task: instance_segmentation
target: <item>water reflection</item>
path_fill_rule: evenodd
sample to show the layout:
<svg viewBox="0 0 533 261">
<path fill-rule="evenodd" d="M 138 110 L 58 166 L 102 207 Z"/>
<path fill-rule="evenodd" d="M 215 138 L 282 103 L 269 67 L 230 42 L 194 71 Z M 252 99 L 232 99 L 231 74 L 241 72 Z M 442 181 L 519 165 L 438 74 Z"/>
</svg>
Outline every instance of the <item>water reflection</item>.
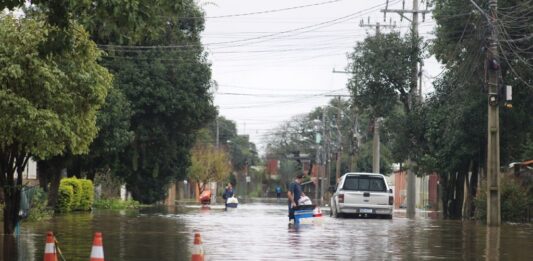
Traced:
<svg viewBox="0 0 533 261">
<path fill-rule="evenodd" d="M 248 203 L 227 211 L 220 204 L 204 210 L 197 205 L 183 206 L 167 209 L 148 209 L 132 212 L 114 212 L 102 211 L 89 214 L 72 214 L 58 217 L 46 222 L 23 224 L 20 237 L 11 241 L 1 237 L 3 260 L 42 260 L 43 256 L 46 231 L 54 231 L 57 237 L 66 260 L 88 260 L 94 231 L 103 231 L 104 249 L 106 260 L 189 260 L 194 230 L 198 230 L 202 237 L 206 260 L 407 260 L 433 259 L 454 260 L 529 260 L 533 252 L 533 225 L 504 225 L 500 228 L 488 228 L 483 225 L 472 222 L 441 220 L 422 213 L 414 219 L 408 219 L 396 212 L 393 220 L 356 218 L 336 219 L 325 216 L 322 223 L 289 227 L 285 204 Z"/>
<path fill-rule="evenodd" d="M 486 245 L 485 250 L 486 248 L 486 260 L 500 260 L 500 228 L 498 227 L 487 227 L 486 232 Z"/>
<path fill-rule="evenodd" d="M 48 222 L 30 223 L 23 224 L 21 235 L 16 239 L 20 250 L 18 256 L 10 253 L 10 248 L 3 248 L 4 260 L 43 260 L 46 231 L 54 231 L 59 243 L 59 247 L 66 260 L 89 260 L 94 231 L 101 231 L 103 235 L 104 253 L 107 260 L 187 260 L 190 256 L 188 248 L 189 237 L 181 232 L 185 230 L 184 224 L 159 216 L 159 210 L 157 215 L 153 213 L 147 214 L 140 212 L 96 212 L 92 214 L 71 214 L 57 217 Z"/>
</svg>

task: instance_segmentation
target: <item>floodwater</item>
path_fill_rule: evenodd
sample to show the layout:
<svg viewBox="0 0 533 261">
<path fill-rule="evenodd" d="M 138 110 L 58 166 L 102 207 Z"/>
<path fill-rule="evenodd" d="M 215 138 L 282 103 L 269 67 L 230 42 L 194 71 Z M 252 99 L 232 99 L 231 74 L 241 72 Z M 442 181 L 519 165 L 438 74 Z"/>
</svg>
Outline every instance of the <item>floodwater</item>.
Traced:
<svg viewBox="0 0 533 261">
<path fill-rule="evenodd" d="M 4 260 L 43 260 L 46 231 L 53 231 L 56 235 L 64 260 L 89 260 L 93 233 L 100 230 L 103 234 L 105 260 L 190 260 L 194 231 L 201 233 L 206 260 L 530 260 L 533 255 L 533 224 L 506 224 L 498 228 L 491 228 L 472 222 L 441 220 L 422 213 L 414 219 L 406 219 L 402 212 L 395 213 L 393 220 L 351 218 L 335 219 L 325 215 L 319 223 L 288 227 L 286 204 L 282 203 L 254 203 L 242 204 L 236 209 L 225 211 L 221 205 L 215 205 L 210 209 L 202 209 L 196 204 L 169 209 L 145 209 L 138 211 L 96 211 L 90 214 L 71 214 L 57 217 L 49 221 L 22 224 L 19 237 L 13 242 L 3 239 L 1 246 Z"/>
</svg>

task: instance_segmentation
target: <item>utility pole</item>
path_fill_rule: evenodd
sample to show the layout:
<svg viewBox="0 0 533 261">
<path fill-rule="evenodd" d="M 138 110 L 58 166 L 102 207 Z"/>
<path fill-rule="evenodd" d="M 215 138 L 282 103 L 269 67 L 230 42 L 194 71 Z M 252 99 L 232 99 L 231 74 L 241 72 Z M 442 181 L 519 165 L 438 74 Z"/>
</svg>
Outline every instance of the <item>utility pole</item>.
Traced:
<svg viewBox="0 0 533 261">
<path fill-rule="evenodd" d="M 373 144 L 372 142 L 373 148 L 373 155 L 372 172 L 375 173 L 380 173 L 380 138 L 379 129 L 380 121 L 379 117 L 374 119 L 373 136 Z"/>
<path fill-rule="evenodd" d="M 219 123 L 218 118 L 217 116 L 216 123 L 216 147 L 218 150 L 219 146 Z"/>
<path fill-rule="evenodd" d="M 320 196 L 322 204 L 324 204 L 324 195 L 326 187 L 326 183 L 328 188 L 329 188 L 330 184 L 329 180 L 329 176 L 326 175 L 326 167 L 327 161 L 325 156 L 327 152 L 326 149 L 327 149 L 326 144 L 326 134 L 325 125 L 326 127 L 325 116 L 326 112 L 324 107 L 324 109 L 322 112 L 322 141 L 321 139 L 323 145 L 320 145 L 321 150 L 319 151 L 321 152 L 319 156 L 320 158 L 320 168 L 319 172 L 321 177 L 322 177 L 321 186 L 321 194 Z"/>
<path fill-rule="evenodd" d="M 418 14 L 421 13 L 425 19 L 425 14 L 431 12 L 427 9 L 428 0 L 426 3 L 426 10 L 419 10 L 418 0 L 413 0 L 413 5 L 412 10 L 405 10 L 405 0 L 403 2 L 403 9 L 388 9 L 388 0 L 387 1 L 386 8 L 381 10 L 384 14 L 384 19 L 386 19 L 386 12 L 393 12 L 399 14 L 402 20 L 404 18 L 411 22 L 412 46 L 415 51 L 414 53 L 417 57 L 419 51 L 418 40 Z M 407 180 L 407 208 L 406 213 L 408 218 L 412 218 L 415 216 L 416 194 L 416 178 L 414 173 L 412 170 L 412 166 L 410 156 L 407 160 L 408 167 Z M 409 95 L 409 110 L 411 110 L 416 99 L 417 94 L 418 72 L 418 66 L 417 62 L 413 62 L 413 71 L 411 77 Z M 412 13 L 412 20 L 403 15 L 406 13 Z"/>
<path fill-rule="evenodd" d="M 340 178 L 341 161 L 343 149 L 342 142 L 342 133 L 341 133 L 339 120 L 341 116 L 340 109 L 341 108 L 336 108 L 337 110 L 336 122 L 338 138 L 337 140 L 338 144 L 336 160 L 336 184 L 337 186 Z M 341 96 L 337 96 L 338 102 L 339 106 L 341 101 Z"/>
<path fill-rule="evenodd" d="M 488 128 L 487 161 L 487 226 L 500 226 L 501 223 L 500 187 L 499 167 L 500 163 L 499 124 L 499 114 L 498 97 L 500 69 L 500 60 L 497 46 L 498 40 L 497 27 L 497 0 L 489 0 L 489 25 L 490 31 L 489 44 L 487 53 L 488 77 Z"/>
<path fill-rule="evenodd" d="M 380 121 L 379 123 L 379 118 L 376 117 L 373 122 L 373 140 L 372 147 L 373 152 L 372 173 L 380 173 L 380 138 L 379 127 Z M 364 24 L 363 20 L 360 21 L 360 27 L 375 27 L 375 35 L 378 36 L 380 35 L 380 27 L 396 28 L 396 26 L 394 23 L 393 25 L 391 20 L 389 25 L 386 24 L 382 25 L 378 22 L 374 24 L 370 24 L 370 18 L 368 18 L 367 24 Z"/>
<path fill-rule="evenodd" d="M 389 24 L 380 24 L 379 22 L 373 23 L 375 24 L 370 24 L 370 18 L 368 18 L 366 25 L 363 20 L 363 18 L 360 22 L 359 26 L 362 27 L 375 27 L 375 34 L 376 36 L 380 34 L 380 29 L 381 27 L 388 28 L 395 28 L 396 26 L 395 22 L 394 25 L 391 20 Z"/>
<path fill-rule="evenodd" d="M 336 156 L 336 180 L 335 184 L 337 185 L 340 178 L 341 160 L 343 151 L 342 142 L 342 134 L 340 130 L 339 120 L 340 118 L 340 108 L 333 106 L 333 107 L 337 109 L 336 120 L 338 139 L 338 146 Z M 350 95 L 324 95 L 327 96 L 333 96 L 337 98 L 338 104 L 341 104 L 341 97 L 350 97 Z M 336 73 L 335 69 L 333 72 Z M 345 73 L 350 73 L 348 72 L 342 72 Z"/>
</svg>

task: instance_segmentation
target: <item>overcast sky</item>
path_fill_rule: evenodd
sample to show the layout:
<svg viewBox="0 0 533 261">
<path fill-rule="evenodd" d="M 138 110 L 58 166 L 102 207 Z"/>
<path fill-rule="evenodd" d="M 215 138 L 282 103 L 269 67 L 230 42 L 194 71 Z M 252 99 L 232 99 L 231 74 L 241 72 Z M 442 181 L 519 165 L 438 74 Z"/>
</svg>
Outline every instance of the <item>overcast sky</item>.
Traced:
<svg viewBox="0 0 533 261">
<path fill-rule="evenodd" d="M 209 55 L 209 59 L 212 64 L 213 79 L 219 84 L 215 96 L 215 104 L 219 109 L 220 115 L 236 122 L 239 134 L 249 134 L 252 140 L 263 153 L 265 145 L 264 139 L 279 125 L 293 116 L 310 112 L 313 108 L 326 105 L 332 97 L 328 96 L 337 94 L 348 95 L 346 87 L 348 74 L 332 73 L 333 68 L 341 72 L 346 68 L 348 61 L 346 56 L 353 48 L 357 41 L 363 40 L 367 34 L 374 34 L 374 28 L 359 27 L 361 19 L 372 24 L 378 22 L 383 24 L 383 13 L 379 10 L 385 8 L 386 0 L 270 0 L 266 1 L 252 0 L 201 0 L 200 4 L 206 13 L 206 22 L 202 40 Z M 431 91 L 431 78 L 440 73 L 440 67 L 434 59 L 428 59 L 425 63 L 423 92 L 427 93 Z M 434 23 L 428 14 L 424 23 L 420 18 L 420 34 L 426 39 L 431 39 Z M 396 29 L 405 32 L 410 24 L 404 18 L 402 23 L 398 14 L 389 13 L 386 18 L 396 22 Z M 390 0 L 389 8 L 402 9 L 402 0 Z M 405 8 L 411 9 L 413 1 L 406 1 Z M 381 32 L 388 32 L 392 29 L 382 28 Z M 425 4 L 420 4 L 421 9 L 425 9 Z"/>
</svg>

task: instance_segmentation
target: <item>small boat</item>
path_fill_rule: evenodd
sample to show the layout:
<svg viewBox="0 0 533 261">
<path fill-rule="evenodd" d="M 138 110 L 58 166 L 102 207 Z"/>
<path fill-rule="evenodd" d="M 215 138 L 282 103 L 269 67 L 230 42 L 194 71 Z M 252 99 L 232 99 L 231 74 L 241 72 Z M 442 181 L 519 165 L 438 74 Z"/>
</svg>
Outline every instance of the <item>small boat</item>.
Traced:
<svg viewBox="0 0 533 261">
<path fill-rule="evenodd" d="M 238 199 L 233 196 L 229 198 L 228 198 L 226 203 L 226 207 L 229 208 L 237 208 L 238 204 Z"/>
<path fill-rule="evenodd" d="M 201 193 L 200 197 L 200 201 L 202 205 L 209 205 L 211 202 L 211 195 L 212 195 L 210 190 L 205 190 Z"/>
</svg>

